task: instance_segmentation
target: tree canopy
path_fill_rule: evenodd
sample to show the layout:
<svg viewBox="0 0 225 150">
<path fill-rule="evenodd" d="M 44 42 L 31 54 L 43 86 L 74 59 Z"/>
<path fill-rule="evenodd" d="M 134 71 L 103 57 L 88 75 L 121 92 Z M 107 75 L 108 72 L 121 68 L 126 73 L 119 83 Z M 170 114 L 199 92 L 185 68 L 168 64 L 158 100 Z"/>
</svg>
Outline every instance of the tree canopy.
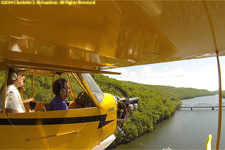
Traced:
<svg viewBox="0 0 225 150">
<path fill-rule="evenodd" d="M 114 79 L 108 77 L 103 75 L 97 74 L 92 75 L 93 78 L 102 90 L 104 92 L 119 96 L 120 97 L 124 97 L 120 89 L 126 92 L 129 97 L 139 97 L 139 110 L 133 113 L 133 117 L 124 124 L 123 129 L 125 133 L 123 137 L 117 133 L 117 137 L 116 141 L 112 145 L 114 146 L 120 143 L 132 140 L 145 133 L 150 132 L 154 129 L 156 124 L 168 118 L 173 115 L 176 109 L 178 109 L 181 104 L 180 100 L 200 96 L 210 95 L 215 94 L 206 90 L 202 90 L 190 88 L 179 88 L 168 86 L 148 85 L 136 83 L 128 81 L 121 81 Z"/>
</svg>

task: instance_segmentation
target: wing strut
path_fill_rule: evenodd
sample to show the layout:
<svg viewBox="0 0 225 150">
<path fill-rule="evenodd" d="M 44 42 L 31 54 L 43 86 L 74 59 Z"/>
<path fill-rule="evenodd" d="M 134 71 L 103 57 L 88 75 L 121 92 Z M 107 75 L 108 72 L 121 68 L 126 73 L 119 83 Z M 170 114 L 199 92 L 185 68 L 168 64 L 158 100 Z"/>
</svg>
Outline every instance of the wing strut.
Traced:
<svg viewBox="0 0 225 150">
<path fill-rule="evenodd" d="M 217 135 L 216 150 L 219 150 L 220 141 L 221 131 L 222 115 L 222 86 L 221 81 L 222 83 L 221 78 L 221 73 L 220 64 L 219 57 L 218 53 L 220 52 L 216 51 L 217 63 L 218 69 L 219 85 L 219 107 L 218 122 Z"/>
<path fill-rule="evenodd" d="M 215 51 L 217 59 L 218 74 L 219 86 L 219 104 L 218 121 L 217 136 L 216 149 L 217 150 L 219 150 L 220 140 L 221 135 L 221 131 L 222 115 L 222 94 L 221 73 L 219 57 L 219 52 L 218 50 L 216 38 L 213 25 L 209 11 L 207 7 L 207 5 L 205 1 L 201 1 L 203 2 L 203 6 L 205 7 L 206 15 L 207 13 L 208 20 L 210 27 L 211 31 L 214 44 L 215 48 Z"/>
</svg>

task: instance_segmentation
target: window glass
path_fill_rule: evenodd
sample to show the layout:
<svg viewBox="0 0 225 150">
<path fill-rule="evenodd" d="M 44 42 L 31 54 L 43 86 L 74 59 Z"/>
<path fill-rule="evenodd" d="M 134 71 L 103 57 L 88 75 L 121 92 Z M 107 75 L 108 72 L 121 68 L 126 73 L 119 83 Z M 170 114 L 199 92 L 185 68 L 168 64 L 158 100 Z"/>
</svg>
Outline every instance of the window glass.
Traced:
<svg viewBox="0 0 225 150">
<path fill-rule="evenodd" d="M 34 75 L 26 75 L 24 86 L 25 87 L 25 91 L 23 91 L 23 98 L 26 99 L 33 97 L 34 97 L 35 101 L 38 102 L 49 102 L 51 100 L 52 96 L 52 76 Z M 32 76 L 33 78 L 33 84 L 32 81 Z M 33 91 L 32 88 L 32 83 L 33 85 Z"/>
<path fill-rule="evenodd" d="M 103 93 L 96 83 L 90 75 L 91 74 L 82 74 L 82 76 L 88 85 L 90 89 L 91 90 L 98 101 L 100 104 L 104 98 L 104 94 Z"/>
<path fill-rule="evenodd" d="M 86 93 L 83 85 L 80 79 L 76 73 L 70 74 L 72 73 L 65 73 L 67 74 L 62 74 L 61 77 L 67 80 L 70 88 L 70 95 L 67 99 L 68 101 L 72 101 L 70 104 L 69 108 L 72 109 L 81 108 L 96 107 L 96 106 L 90 96 Z M 57 79 L 61 76 L 57 75 L 56 74 L 56 79 Z"/>
<path fill-rule="evenodd" d="M 71 93 L 67 99 L 68 100 L 70 101 L 74 101 L 74 97 L 73 99 L 72 95 L 74 92 L 75 99 L 77 97 L 79 93 L 84 92 L 84 90 L 78 82 L 77 80 L 79 80 L 77 74 L 74 73 L 73 76 L 71 74 L 67 75 L 69 74 L 62 74 L 62 78 L 66 79 L 68 82 L 68 84 L 70 88 Z M 56 80 L 61 77 L 57 74 L 55 76 L 55 80 Z M 69 79 L 68 77 L 69 75 Z M 71 84 L 70 83 L 71 80 Z M 70 85 L 72 84 L 72 86 Z"/>
<path fill-rule="evenodd" d="M 5 77 L 6 71 L 4 70 L 0 70 L 0 87 L 2 88 L 5 82 Z"/>
<path fill-rule="evenodd" d="M 35 100 L 37 104 L 35 108 L 35 109 L 39 111 L 43 111 L 44 105 L 46 108 L 46 104 L 50 104 L 49 103 L 53 98 L 55 96 L 52 91 L 52 83 L 60 77 L 65 79 L 69 82 L 68 83 L 71 93 L 66 99 L 67 101 L 71 101 L 68 103 L 69 108 L 72 109 L 80 108 L 95 107 L 95 105 L 93 101 L 85 91 L 85 90 L 77 74 L 73 72 L 73 75 L 69 73 L 64 73 L 60 75 L 59 73 L 55 74 L 53 82 L 53 75 L 51 74 L 40 74 L 42 75 L 33 74 L 30 72 L 25 75 L 25 81 L 24 86 L 25 90 L 23 91 L 23 95 L 22 95 L 24 100 L 34 97 Z M 97 95 L 99 99 L 98 93 L 102 93 L 100 89 L 96 90 L 97 87 L 95 87 L 94 93 L 95 97 Z M 87 80 L 89 85 L 91 85 L 89 80 L 92 80 L 90 79 L 85 79 Z M 93 89 L 93 86 L 91 86 L 91 89 Z"/>
<path fill-rule="evenodd" d="M 4 70 L 0 70 L 0 112 L 2 112 L 3 106 L 3 97 L 4 85 L 5 81 L 6 71 Z"/>
<path fill-rule="evenodd" d="M 74 92 L 76 96 L 81 92 L 84 92 L 84 90 L 81 86 L 78 81 L 79 81 L 79 79 L 77 75 L 75 73 L 73 78 L 73 76 L 70 76 L 70 77 L 72 84 Z"/>
</svg>

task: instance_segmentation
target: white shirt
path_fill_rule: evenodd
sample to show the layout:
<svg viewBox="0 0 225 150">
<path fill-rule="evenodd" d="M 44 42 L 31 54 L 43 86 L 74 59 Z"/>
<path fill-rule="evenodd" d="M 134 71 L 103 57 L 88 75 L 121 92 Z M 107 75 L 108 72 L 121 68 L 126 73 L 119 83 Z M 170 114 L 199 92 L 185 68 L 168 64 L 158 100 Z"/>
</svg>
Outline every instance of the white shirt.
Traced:
<svg viewBox="0 0 225 150">
<path fill-rule="evenodd" d="M 9 85 L 7 88 L 6 93 L 5 108 L 8 108 L 16 110 L 21 113 L 22 113 L 26 112 L 19 92 L 16 87 L 12 84 L 13 85 Z"/>
</svg>

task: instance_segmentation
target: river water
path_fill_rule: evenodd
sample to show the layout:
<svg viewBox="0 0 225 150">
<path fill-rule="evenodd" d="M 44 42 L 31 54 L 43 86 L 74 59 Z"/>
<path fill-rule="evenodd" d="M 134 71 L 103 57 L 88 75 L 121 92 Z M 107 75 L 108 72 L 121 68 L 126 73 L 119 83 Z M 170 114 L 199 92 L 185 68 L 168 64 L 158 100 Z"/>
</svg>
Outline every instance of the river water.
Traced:
<svg viewBox="0 0 225 150">
<path fill-rule="evenodd" d="M 191 112 L 191 108 L 182 108 L 181 110 L 177 110 L 173 116 L 166 120 L 158 124 L 153 132 L 144 135 L 138 138 L 134 141 L 127 144 L 124 144 L 117 147 L 114 149 L 146 149 L 161 150 L 164 148 L 170 148 L 173 150 L 200 150 L 205 149 L 205 143 L 207 139 L 209 134 L 212 134 L 212 149 L 215 149 L 216 145 L 217 132 L 218 116 L 218 107 L 213 110 L 210 108 L 194 108 Z M 183 105 L 187 106 L 194 105 L 218 105 L 218 95 L 199 97 L 190 99 L 182 100 Z M 220 150 L 225 150 L 225 108 L 223 108 L 222 123 L 222 128 L 220 144 Z M 225 99 L 223 99 L 223 104 L 225 101 Z"/>
</svg>

